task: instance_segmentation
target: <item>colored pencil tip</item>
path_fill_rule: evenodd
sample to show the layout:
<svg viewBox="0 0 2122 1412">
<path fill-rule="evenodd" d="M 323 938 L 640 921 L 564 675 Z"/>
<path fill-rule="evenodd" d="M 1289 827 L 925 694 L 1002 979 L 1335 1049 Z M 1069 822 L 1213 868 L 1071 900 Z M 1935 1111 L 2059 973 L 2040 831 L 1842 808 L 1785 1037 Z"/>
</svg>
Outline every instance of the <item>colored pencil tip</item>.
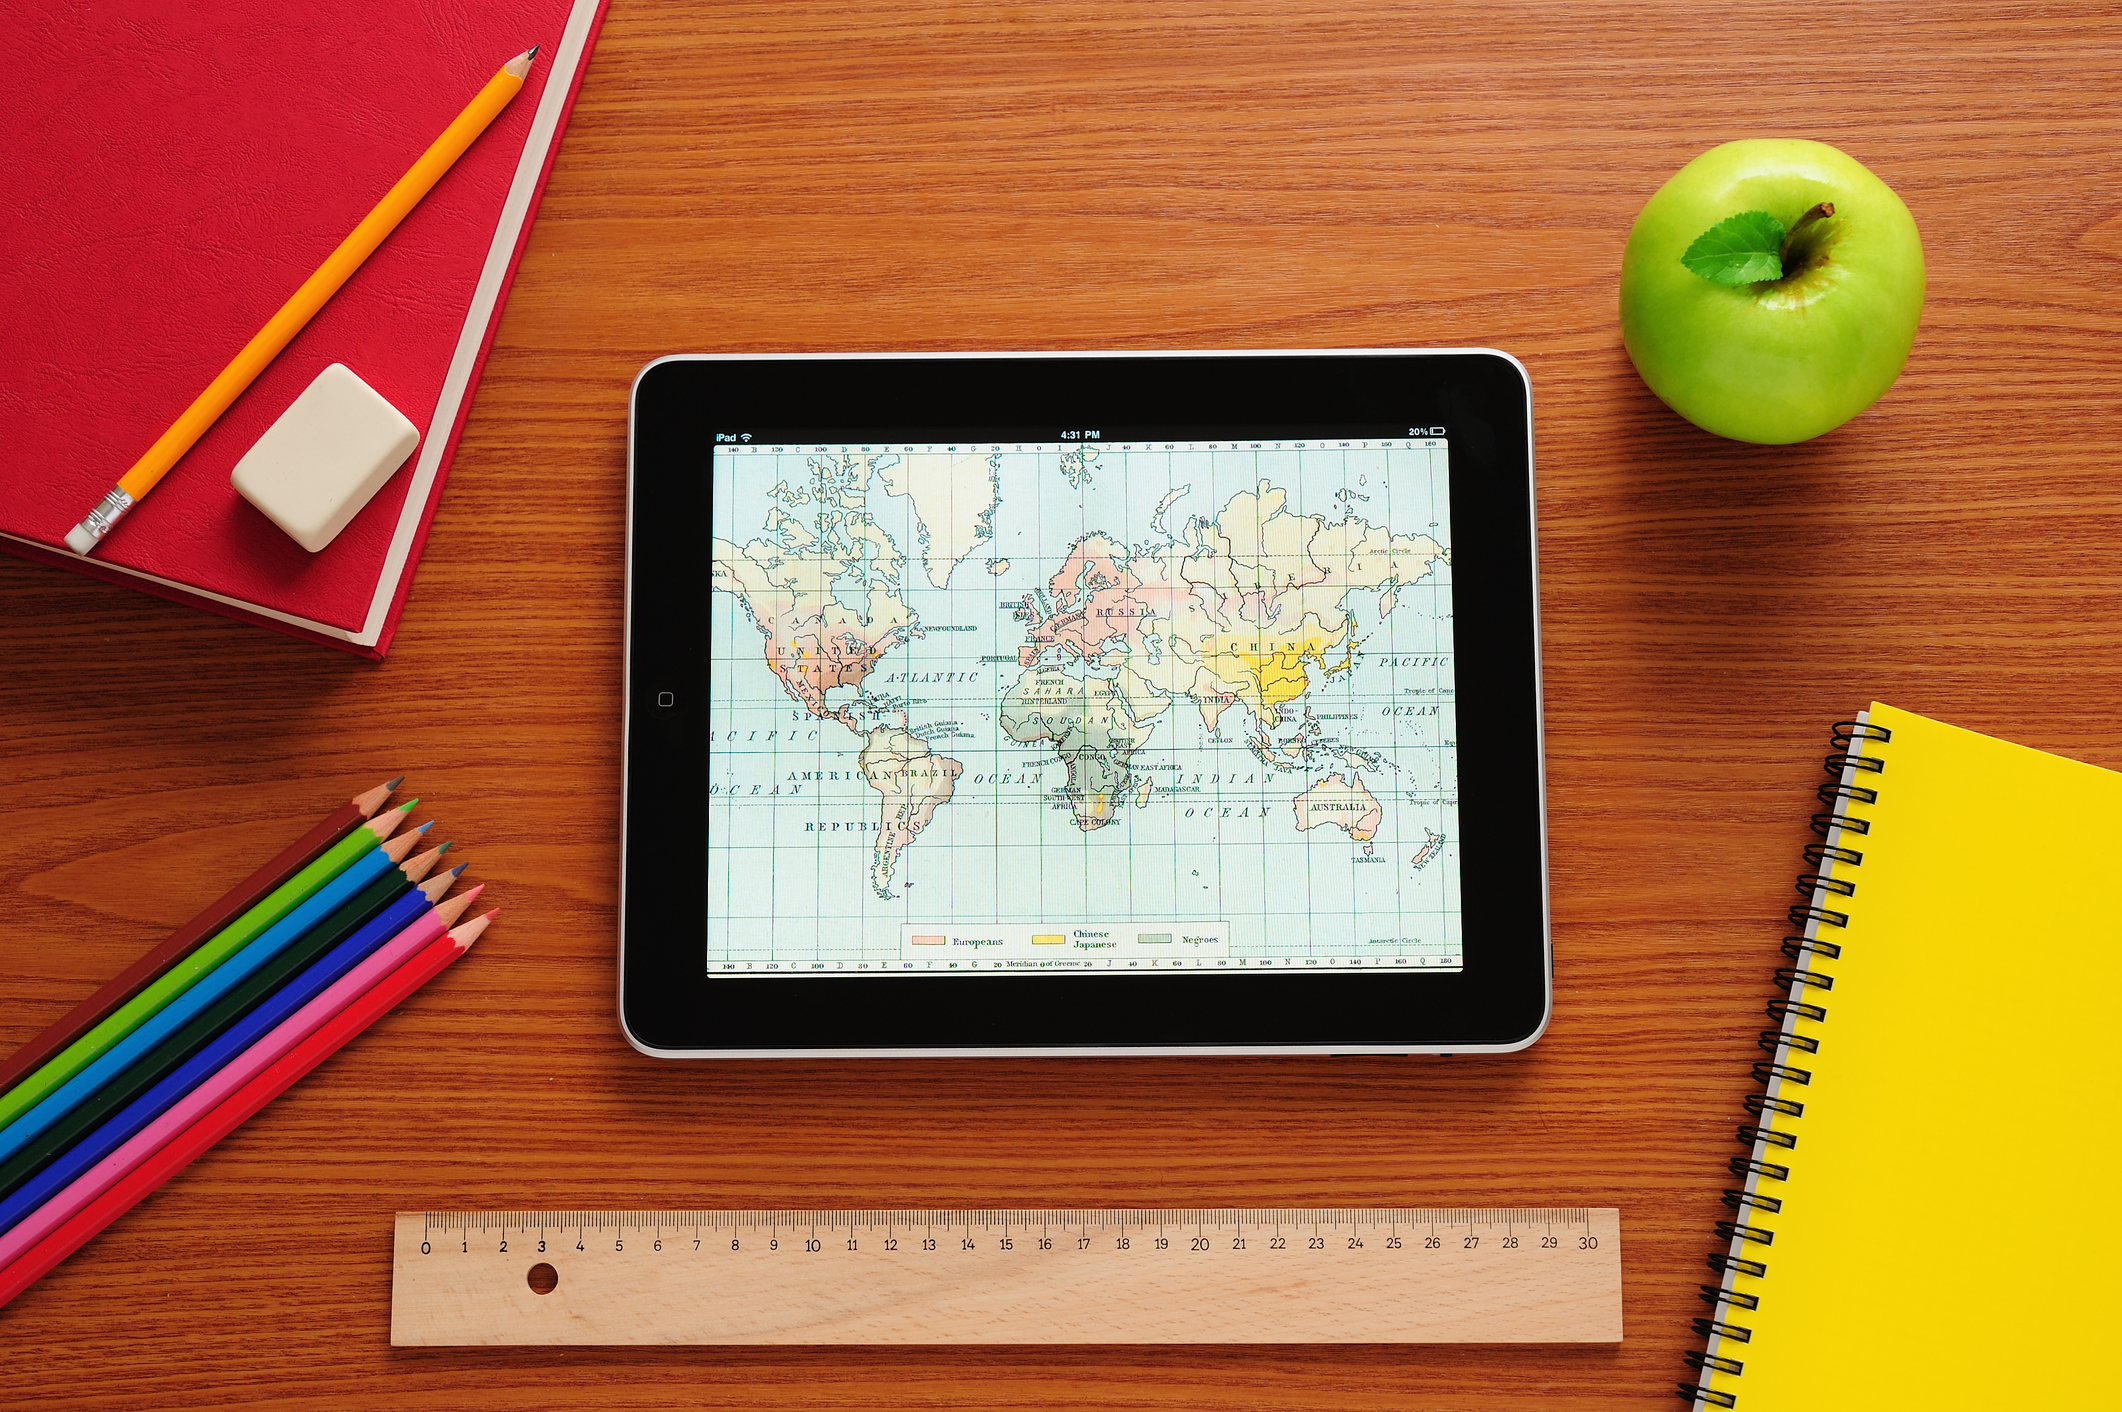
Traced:
<svg viewBox="0 0 2122 1412">
<path fill-rule="evenodd" d="M 447 934 L 449 938 L 458 947 L 460 954 L 474 943 L 498 914 L 498 908 L 451 929 Z"/>
<path fill-rule="evenodd" d="M 393 781 L 376 786 L 353 797 L 348 803 L 365 819 L 372 818 L 376 811 L 382 808 L 395 788 L 398 781 Z"/>
<path fill-rule="evenodd" d="M 384 784 L 384 788 L 388 791 L 395 791 L 403 782 L 406 777 L 402 775 Z"/>
<path fill-rule="evenodd" d="M 460 864 L 450 871 L 449 876 L 453 878 L 460 876 L 468 868 L 468 863 L 464 864 Z"/>
<path fill-rule="evenodd" d="M 447 852 L 453 844 L 453 840 L 445 840 L 442 844 L 437 847 L 436 852 L 438 857 L 442 854 Z"/>
<path fill-rule="evenodd" d="M 408 813 L 420 802 L 418 798 L 414 798 L 399 806 L 399 812 L 404 812 Z"/>
<path fill-rule="evenodd" d="M 476 886 L 462 896 L 461 900 L 468 904 L 478 898 L 486 885 L 482 883 Z"/>
<path fill-rule="evenodd" d="M 534 59 L 542 46 L 534 44 L 526 53 L 524 57 L 527 59 Z"/>
<path fill-rule="evenodd" d="M 402 864 L 402 870 L 407 878 L 415 883 L 425 878 L 438 861 L 442 852 L 441 848 L 433 848 L 412 858 Z M 407 835 L 407 837 L 417 837 L 417 835 Z"/>
</svg>

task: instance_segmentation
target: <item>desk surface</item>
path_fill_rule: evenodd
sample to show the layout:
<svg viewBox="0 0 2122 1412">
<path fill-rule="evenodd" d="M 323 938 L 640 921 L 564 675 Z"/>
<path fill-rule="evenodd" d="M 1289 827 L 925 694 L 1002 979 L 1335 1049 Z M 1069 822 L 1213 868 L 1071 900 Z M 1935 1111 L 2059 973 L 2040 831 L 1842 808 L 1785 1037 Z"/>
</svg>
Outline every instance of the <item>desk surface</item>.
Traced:
<svg viewBox="0 0 2122 1412">
<path fill-rule="evenodd" d="M 14 1404 L 807 1407 L 1505 1408 L 1669 1406 L 1801 840 L 1826 724 L 1875 696 L 2027 743 L 2122 767 L 2122 473 L 2112 412 L 2122 388 L 2121 19 L 2110 6 L 1784 4 L 1760 13 L 1631 0 L 1553 5 L 961 3 L 614 3 L 493 351 L 395 650 L 376 667 L 58 571 L 0 560 L 0 1045 L 22 1041 L 194 909 L 286 838 L 342 791 L 406 769 L 505 914 L 474 955 L 0 1315 Z M 625 391 L 645 359 L 678 350 L 1494 344 L 1526 361 L 1537 393 L 1557 997 L 1552 1031 L 1528 1054 L 1490 1059 L 672 1065 L 632 1053 L 612 1019 Z M 1618 1349 L 1363 1348 L 394 1352 L 386 1345 L 391 1214 L 398 1207 L 839 1204 L 1604 1204 L 1624 1210 L 1627 1341 Z M 1668 173 L 1716 141 L 1766 132 L 1841 144 L 1903 194 L 1926 236 L 1931 295 L 1909 370 L 1879 407 L 1813 445 L 1771 450 L 1713 440 L 1667 413 L 1633 375 L 1615 326 L 1615 274 L 1632 215 Z M 260 1240 L 247 1219 L 268 1204 L 321 1223 L 299 1249 Z"/>
</svg>

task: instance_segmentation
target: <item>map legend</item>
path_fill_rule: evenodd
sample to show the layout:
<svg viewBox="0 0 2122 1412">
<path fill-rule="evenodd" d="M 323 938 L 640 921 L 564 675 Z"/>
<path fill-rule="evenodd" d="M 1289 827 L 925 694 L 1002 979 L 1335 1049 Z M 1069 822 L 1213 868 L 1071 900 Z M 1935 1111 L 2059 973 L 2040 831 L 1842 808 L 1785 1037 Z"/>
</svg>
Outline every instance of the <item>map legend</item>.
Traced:
<svg viewBox="0 0 2122 1412">
<path fill-rule="evenodd" d="M 1201 921 L 1174 932 L 1142 933 L 1125 924 L 1087 923 L 1056 931 L 1011 924 L 958 928 L 903 929 L 902 962 L 915 969 L 1036 970 L 1192 969 L 1230 957 L 1230 926 L 1225 920 Z M 940 944 L 947 954 L 939 956 L 932 948 Z"/>
</svg>

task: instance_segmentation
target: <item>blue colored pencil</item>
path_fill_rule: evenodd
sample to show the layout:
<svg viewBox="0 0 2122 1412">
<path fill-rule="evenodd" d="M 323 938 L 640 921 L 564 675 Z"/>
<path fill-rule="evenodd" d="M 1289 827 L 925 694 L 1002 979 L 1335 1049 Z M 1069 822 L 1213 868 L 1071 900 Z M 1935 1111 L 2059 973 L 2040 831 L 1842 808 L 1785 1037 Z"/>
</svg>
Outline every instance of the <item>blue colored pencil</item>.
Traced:
<svg viewBox="0 0 2122 1412">
<path fill-rule="evenodd" d="M 280 921 L 203 976 L 101 1056 L 0 1131 L 0 1161 L 4 1161 L 191 1020 L 286 947 L 326 919 L 375 880 L 402 861 L 429 826 L 425 825 L 368 851 Z"/>
<path fill-rule="evenodd" d="M 229 1028 L 211 1044 L 65 1152 L 0 1203 L 0 1235 L 97 1164 L 222 1067 L 316 997 L 382 945 L 424 915 L 463 868 L 459 867 L 404 894 L 385 910 Z"/>
</svg>

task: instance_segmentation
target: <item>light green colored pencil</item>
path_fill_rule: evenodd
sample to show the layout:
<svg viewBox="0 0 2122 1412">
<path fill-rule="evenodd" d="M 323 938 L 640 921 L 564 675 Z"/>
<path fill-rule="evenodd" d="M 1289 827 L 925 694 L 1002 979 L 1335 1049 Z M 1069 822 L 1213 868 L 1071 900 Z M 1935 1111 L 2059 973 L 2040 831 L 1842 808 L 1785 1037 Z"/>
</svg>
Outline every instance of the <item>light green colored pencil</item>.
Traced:
<svg viewBox="0 0 2122 1412">
<path fill-rule="evenodd" d="M 386 811 L 351 832 L 214 937 L 205 942 L 115 1012 L 0 1097 L 0 1126 L 5 1126 L 77 1074 L 221 962 L 264 932 L 359 858 L 391 836 L 418 802 L 417 798 L 396 809 Z"/>
</svg>

